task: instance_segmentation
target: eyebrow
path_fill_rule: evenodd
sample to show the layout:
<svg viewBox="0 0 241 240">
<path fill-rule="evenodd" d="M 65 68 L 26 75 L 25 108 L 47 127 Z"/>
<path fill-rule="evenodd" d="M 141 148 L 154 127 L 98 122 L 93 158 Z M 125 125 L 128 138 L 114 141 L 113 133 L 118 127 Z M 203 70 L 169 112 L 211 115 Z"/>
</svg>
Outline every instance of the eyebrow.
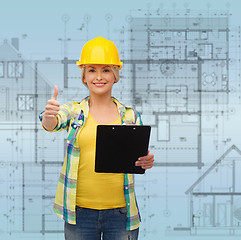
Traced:
<svg viewBox="0 0 241 240">
<path fill-rule="evenodd" d="M 96 69 L 96 68 L 92 66 L 88 66 L 88 68 L 92 68 Z M 106 66 L 102 67 L 102 69 L 107 67 L 110 68 L 107 64 Z"/>
</svg>

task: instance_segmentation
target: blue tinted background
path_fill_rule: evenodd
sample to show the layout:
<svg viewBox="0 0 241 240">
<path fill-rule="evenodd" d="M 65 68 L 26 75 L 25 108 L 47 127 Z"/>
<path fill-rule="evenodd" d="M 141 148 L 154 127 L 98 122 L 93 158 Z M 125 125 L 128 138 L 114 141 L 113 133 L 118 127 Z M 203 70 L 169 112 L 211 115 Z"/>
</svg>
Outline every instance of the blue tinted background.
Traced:
<svg viewBox="0 0 241 240">
<path fill-rule="evenodd" d="M 77 60 L 84 43 L 97 36 L 103 36 L 115 42 L 120 52 L 121 59 L 136 59 L 136 55 L 130 51 L 138 48 L 137 34 L 132 36 L 131 28 L 138 28 L 138 21 L 134 23 L 131 19 L 137 18 L 146 20 L 150 15 L 169 20 L 179 17 L 198 20 L 201 14 L 202 18 L 209 19 L 228 16 L 229 39 L 220 37 L 209 42 L 227 48 L 228 57 L 224 62 L 228 67 L 229 94 L 219 92 L 219 88 L 205 88 L 201 95 L 193 95 L 186 98 L 185 94 L 196 88 L 194 79 L 197 73 L 188 65 L 177 63 L 173 65 L 164 64 L 147 69 L 145 63 L 138 63 L 136 67 L 136 81 L 133 86 L 133 66 L 125 61 L 121 74 L 121 81 L 114 88 L 113 95 L 125 103 L 133 105 L 142 113 L 144 124 L 152 125 L 151 151 L 155 154 L 156 165 L 143 176 L 136 176 L 136 191 L 142 217 L 140 239 L 156 240 L 163 239 L 240 239 L 241 230 L 240 161 L 240 70 L 240 11 L 241 3 L 237 1 L 138 1 L 71 1 L 14 1 L 2 2 L 0 9 L 0 68 L 4 69 L 0 79 L 1 109 L 0 129 L 1 133 L 0 178 L 0 217 L 1 221 L 0 232 L 0 239 L 63 239 L 63 222 L 54 215 L 52 210 L 53 200 L 64 155 L 64 133 L 56 134 L 45 133 L 37 123 L 36 116 L 44 107 L 53 90 L 53 85 L 57 84 L 60 89 L 59 99 L 61 103 L 74 99 L 80 100 L 89 93 L 80 82 L 80 72 L 73 63 L 69 65 L 68 80 L 68 87 L 64 86 L 64 73 L 62 60 L 65 56 L 70 60 Z M 219 67 L 220 62 L 206 60 L 201 80 L 208 82 L 212 76 L 225 75 Z M 201 113 L 194 115 L 183 114 L 181 101 L 187 102 L 188 110 Z M 188 162 L 196 162 L 198 153 L 201 157 L 203 166 L 184 166 Z M 211 19 L 204 29 L 199 29 L 200 32 L 215 28 Z M 166 40 L 165 46 L 181 44 L 172 39 Z M 17 61 L 24 61 L 24 72 L 21 65 L 10 64 Z M 184 94 L 181 98 L 173 93 L 177 90 Z M 200 132 L 202 136 L 201 144 L 197 144 L 197 139 Z M 140 46 L 145 46 L 145 39 L 140 39 Z M 165 98 L 170 108 L 163 108 Z M 161 68 L 161 83 L 154 79 L 160 75 Z M 193 44 L 198 41 L 194 35 Z M 24 78 L 17 75 L 23 72 Z M 146 58 L 138 55 L 141 60 Z M 135 88 L 136 94 L 132 95 Z"/>
</svg>

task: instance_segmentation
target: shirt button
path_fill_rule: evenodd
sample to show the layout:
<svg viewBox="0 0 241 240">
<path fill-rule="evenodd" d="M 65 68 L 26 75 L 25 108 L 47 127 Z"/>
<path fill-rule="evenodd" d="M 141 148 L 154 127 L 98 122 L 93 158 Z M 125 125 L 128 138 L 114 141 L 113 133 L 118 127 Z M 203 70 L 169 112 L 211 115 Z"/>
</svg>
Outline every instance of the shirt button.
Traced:
<svg viewBox="0 0 241 240">
<path fill-rule="evenodd" d="M 131 203 L 126 204 L 129 206 L 130 204 Z"/>
<path fill-rule="evenodd" d="M 128 187 L 125 187 L 125 189 L 128 189 Z"/>
</svg>

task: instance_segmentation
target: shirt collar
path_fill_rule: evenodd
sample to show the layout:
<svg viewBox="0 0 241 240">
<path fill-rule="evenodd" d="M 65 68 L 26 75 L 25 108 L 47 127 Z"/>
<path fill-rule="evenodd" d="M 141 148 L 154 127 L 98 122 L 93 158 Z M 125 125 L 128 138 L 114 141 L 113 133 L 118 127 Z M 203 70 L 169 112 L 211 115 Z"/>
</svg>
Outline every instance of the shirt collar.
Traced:
<svg viewBox="0 0 241 240">
<path fill-rule="evenodd" d="M 88 116 L 89 110 L 89 102 L 90 96 L 87 96 L 87 97 L 83 99 L 80 103 L 80 108 L 83 112 L 87 119 Z M 121 117 L 123 116 L 126 110 L 126 106 L 119 102 L 116 98 L 112 97 L 112 101 L 117 105 L 118 110 Z"/>
</svg>

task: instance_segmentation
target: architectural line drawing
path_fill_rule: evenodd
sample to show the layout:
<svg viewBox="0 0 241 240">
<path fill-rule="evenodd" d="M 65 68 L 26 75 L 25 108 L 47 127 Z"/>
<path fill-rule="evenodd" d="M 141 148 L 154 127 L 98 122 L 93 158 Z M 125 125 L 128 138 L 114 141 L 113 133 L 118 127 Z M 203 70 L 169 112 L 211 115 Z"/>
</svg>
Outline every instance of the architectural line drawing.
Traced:
<svg viewBox="0 0 241 240">
<path fill-rule="evenodd" d="M 241 234 L 241 224 L 240 226 L 241 218 L 241 190 L 238 184 L 239 180 L 239 173 L 241 165 L 241 153 L 240 149 L 233 145 L 209 168 L 205 172 L 185 193 L 189 195 L 190 199 L 190 232 L 195 235 L 199 231 L 205 230 L 206 227 L 215 231 L 216 235 L 218 231 L 226 230 L 229 235 Z M 230 175 L 226 185 L 222 184 L 221 189 L 213 177 L 209 177 L 209 175 L 218 175 L 224 169 L 225 171 L 228 164 Z M 239 155 L 229 159 L 228 157 L 233 150 Z M 202 181 L 207 181 L 203 186 Z M 200 201 L 198 204 L 198 200 L 202 201 L 200 207 Z"/>
<path fill-rule="evenodd" d="M 177 239 L 192 239 L 197 236 L 204 240 L 206 236 L 218 236 L 222 234 L 233 237 L 240 237 L 241 217 L 241 194 L 239 174 L 241 170 L 241 143 L 239 138 L 240 100 L 240 54 L 234 51 L 240 48 L 240 31 L 232 31 L 229 22 L 230 15 L 226 14 L 215 15 L 209 14 L 166 14 L 162 8 L 153 13 L 150 9 L 137 14 L 133 12 L 127 18 L 127 25 L 120 30 L 120 43 L 124 70 L 120 72 L 121 79 L 115 87 L 113 95 L 122 102 L 132 105 L 140 112 L 144 123 L 152 127 L 150 149 L 155 155 L 155 167 L 142 178 L 136 176 L 136 192 L 139 196 L 142 219 L 140 239 L 159 239 L 171 235 Z M 80 101 L 88 93 L 87 89 L 80 84 L 80 72 L 76 65 L 76 59 L 68 57 L 68 47 L 71 42 L 67 36 L 66 27 L 70 20 L 67 15 L 63 17 L 65 27 L 63 59 L 50 59 L 52 58 L 28 60 L 23 58 L 19 48 L 18 39 L 4 40 L 0 45 L 0 123 L 2 154 L 0 158 L 0 204 L 5 207 L 0 210 L 0 216 L 4 222 L 0 230 L 6 236 L 28 235 L 36 239 L 63 239 L 63 222 L 56 217 L 52 209 L 54 197 L 66 147 L 65 133 L 47 133 L 41 128 L 38 118 L 39 113 L 44 110 L 45 104 L 52 94 L 54 83 L 62 81 L 58 100 L 62 103 L 73 100 Z M 91 16 L 86 14 L 82 28 L 86 27 L 87 38 Z M 109 35 L 112 18 L 112 14 L 106 14 L 105 19 L 108 25 Z"/>
</svg>

